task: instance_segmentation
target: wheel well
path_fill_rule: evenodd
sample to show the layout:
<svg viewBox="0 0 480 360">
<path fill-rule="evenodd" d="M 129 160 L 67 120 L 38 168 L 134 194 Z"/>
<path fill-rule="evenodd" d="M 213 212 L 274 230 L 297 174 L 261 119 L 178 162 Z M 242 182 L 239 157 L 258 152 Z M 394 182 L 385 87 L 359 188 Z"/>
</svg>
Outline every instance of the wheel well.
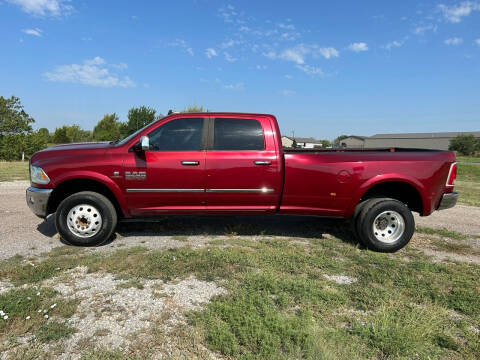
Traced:
<svg viewBox="0 0 480 360">
<path fill-rule="evenodd" d="M 61 202 L 67 197 L 73 194 L 83 191 L 92 191 L 103 195 L 111 201 L 115 208 L 119 218 L 123 217 L 123 213 L 115 196 L 111 190 L 105 185 L 97 181 L 88 179 L 71 179 L 73 180 L 68 180 L 58 185 L 53 191 L 48 202 L 48 214 L 55 212 Z"/>
<path fill-rule="evenodd" d="M 417 212 L 421 214 L 423 211 L 423 206 L 422 199 L 417 189 L 413 186 L 409 184 L 404 182 L 394 181 L 384 182 L 373 186 L 364 194 L 360 200 L 360 202 L 367 199 L 371 198 L 380 197 L 387 197 L 398 200 L 404 203 L 408 206 L 411 211 Z"/>
</svg>

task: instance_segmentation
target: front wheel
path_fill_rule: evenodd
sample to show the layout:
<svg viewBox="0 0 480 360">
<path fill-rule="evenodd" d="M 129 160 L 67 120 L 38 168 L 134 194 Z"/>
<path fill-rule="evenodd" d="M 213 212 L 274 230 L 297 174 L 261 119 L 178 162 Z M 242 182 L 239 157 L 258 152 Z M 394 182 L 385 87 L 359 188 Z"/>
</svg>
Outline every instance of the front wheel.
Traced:
<svg viewBox="0 0 480 360">
<path fill-rule="evenodd" d="M 55 223 L 58 231 L 62 239 L 71 244 L 81 246 L 89 246 L 100 245 L 109 239 L 115 229 L 117 222 L 117 216 L 116 211 L 111 201 L 101 194 L 94 192 L 85 191 L 74 194 L 64 199 L 60 204 L 55 215 Z"/>
<path fill-rule="evenodd" d="M 371 250 L 382 252 L 394 252 L 402 248 L 407 245 L 413 235 L 415 227 L 415 223 L 412 213 L 406 205 L 400 201 L 388 198 L 376 198 L 367 200 L 356 220 L 356 226 L 357 234 L 363 244 Z"/>
</svg>

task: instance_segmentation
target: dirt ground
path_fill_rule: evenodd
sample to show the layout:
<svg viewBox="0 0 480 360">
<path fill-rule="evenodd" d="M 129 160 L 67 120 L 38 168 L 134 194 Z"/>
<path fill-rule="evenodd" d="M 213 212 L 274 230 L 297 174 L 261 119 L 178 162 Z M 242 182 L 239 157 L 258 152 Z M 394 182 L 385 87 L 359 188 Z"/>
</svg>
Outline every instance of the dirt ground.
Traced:
<svg viewBox="0 0 480 360">
<path fill-rule="evenodd" d="M 127 223 L 119 225 L 116 238 L 110 243 L 95 249 L 105 251 L 123 246 L 132 246 L 139 245 L 157 249 L 184 246 L 188 239 L 188 245 L 194 247 L 202 247 L 212 236 L 230 234 L 253 236 L 266 235 L 296 237 L 303 238 L 312 236 L 308 231 L 309 225 L 313 222 L 321 222 L 326 224 L 323 234 L 315 234 L 319 237 L 335 236 L 341 238 L 345 238 L 345 234 L 337 234 L 335 229 L 343 227 L 343 222 L 313 218 L 276 216 L 268 217 L 198 218 L 194 217 L 165 219 L 157 223 Z M 0 259 L 6 259 L 17 254 L 24 256 L 41 254 L 59 246 L 64 245 L 57 234 L 52 216 L 44 221 L 35 216 L 28 208 L 25 201 L 25 189 L 29 186 L 27 181 L 12 181 L 10 182 L 0 182 L 0 216 L 2 220 L 2 225 L 0 233 Z M 428 217 L 415 216 L 417 225 L 435 229 L 445 229 L 476 237 L 480 235 L 480 208 L 460 205 L 454 208 L 437 212 Z M 245 228 L 251 229 L 245 234 Z M 353 241 L 346 238 L 345 241 Z"/>
</svg>

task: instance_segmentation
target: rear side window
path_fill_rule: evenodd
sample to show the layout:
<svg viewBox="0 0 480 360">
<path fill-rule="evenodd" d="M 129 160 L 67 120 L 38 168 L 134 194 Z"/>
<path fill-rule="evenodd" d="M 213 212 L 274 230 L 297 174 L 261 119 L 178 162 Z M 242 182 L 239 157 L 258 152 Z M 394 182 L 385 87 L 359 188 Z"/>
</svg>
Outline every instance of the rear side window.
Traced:
<svg viewBox="0 0 480 360">
<path fill-rule="evenodd" d="M 259 121 L 252 119 L 242 119 L 220 118 L 216 118 L 214 121 L 214 139 L 213 150 L 264 150 L 264 139 L 262 127 Z"/>
<path fill-rule="evenodd" d="M 183 118 L 181 119 L 173 120 L 159 127 L 150 133 L 149 132 L 150 151 L 197 151 L 201 149 L 203 122 L 203 118 Z"/>
</svg>

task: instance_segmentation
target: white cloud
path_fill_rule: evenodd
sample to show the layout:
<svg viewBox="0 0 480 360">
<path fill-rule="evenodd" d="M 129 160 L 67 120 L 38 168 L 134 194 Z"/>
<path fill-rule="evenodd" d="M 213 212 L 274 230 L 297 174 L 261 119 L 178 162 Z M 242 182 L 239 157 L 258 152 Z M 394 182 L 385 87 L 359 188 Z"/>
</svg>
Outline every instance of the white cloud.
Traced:
<svg viewBox="0 0 480 360">
<path fill-rule="evenodd" d="M 308 51 L 308 49 L 302 45 L 299 45 L 293 48 L 285 49 L 279 56 L 281 59 L 294 62 L 298 64 L 304 64 L 305 60 L 305 56 L 307 55 Z"/>
<path fill-rule="evenodd" d="M 70 4 L 70 0 L 7 0 L 7 2 L 20 6 L 23 11 L 29 14 L 36 16 L 57 16 L 66 15 L 70 14 L 73 10 L 73 8 Z"/>
<path fill-rule="evenodd" d="M 229 62 L 234 62 L 238 60 L 229 54 L 230 53 L 224 52 L 224 56 L 225 60 Z"/>
<path fill-rule="evenodd" d="M 431 31 L 436 32 L 438 28 L 438 26 L 437 25 L 429 24 L 427 25 L 420 25 L 415 27 L 413 31 L 415 34 L 419 35 L 423 35 L 426 33 L 424 32 Z"/>
<path fill-rule="evenodd" d="M 225 84 L 218 78 L 214 81 L 218 84 L 223 88 L 225 89 L 232 90 L 244 90 L 244 84 L 243 82 L 239 82 L 234 84 Z"/>
<path fill-rule="evenodd" d="M 82 64 L 61 65 L 56 67 L 53 72 L 46 72 L 44 75 L 49 81 L 56 82 L 75 83 L 92 86 L 103 87 L 135 87 L 135 83 L 127 76 L 121 77 L 116 74 L 111 72 L 110 69 L 117 67 L 118 70 L 118 65 L 108 65 L 106 61 L 102 58 L 98 56 L 94 58 L 85 60 Z M 126 63 L 120 67 L 126 68 Z"/>
<path fill-rule="evenodd" d="M 290 96 L 295 94 L 296 92 L 292 90 L 284 89 L 285 90 L 281 90 L 280 93 L 281 95 L 286 96 Z"/>
<path fill-rule="evenodd" d="M 351 43 L 348 47 L 349 50 L 356 52 L 360 52 L 367 51 L 368 49 L 368 45 L 364 42 L 358 42 L 354 43 Z"/>
<path fill-rule="evenodd" d="M 316 75 L 323 76 L 324 74 L 321 68 L 308 65 L 296 65 L 297 68 L 309 75 Z"/>
<path fill-rule="evenodd" d="M 480 45 L 480 38 L 478 39 L 476 39 L 475 42 L 479 47 Z"/>
<path fill-rule="evenodd" d="M 288 49 L 283 50 L 279 55 L 272 51 L 262 54 L 271 59 L 279 58 L 288 61 L 294 62 L 300 65 L 305 63 L 305 59 L 309 54 L 315 58 L 323 57 L 326 59 L 328 59 L 339 56 L 339 52 L 335 48 L 331 47 L 321 47 L 315 44 L 311 45 L 300 44 Z"/>
<path fill-rule="evenodd" d="M 314 57 L 318 57 L 321 56 L 327 59 L 329 59 L 333 57 L 338 57 L 339 55 L 339 53 L 335 48 L 331 47 L 319 47 L 321 48 L 314 47 L 312 50 Z"/>
<path fill-rule="evenodd" d="M 458 23 L 462 21 L 462 18 L 469 16 L 472 12 L 476 11 L 480 11 L 480 2 L 476 1 L 464 1 L 455 5 L 450 5 L 452 6 L 442 4 L 438 5 L 438 8 L 442 13 L 445 19 L 449 22 L 454 23 Z"/>
<path fill-rule="evenodd" d="M 36 29 L 24 29 L 21 31 L 25 33 L 25 34 L 34 36 L 38 37 L 42 37 L 42 30 L 38 28 L 34 28 Z"/>
<path fill-rule="evenodd" d="M 383 47 L 387 50 L 390 50 L 394 48 L 398 48 L 403 46 L 405 42 L 408 38 L 409 37 L 404 37 L 404 39 L 402 40 L 395 40 L 388 43 Z"/>
<path fill-rule="evenodd" d="M 168 44 L 168 46 L 177 47 L 179 47 L 189 54 L 190 56 L 194 56 L 194 52 L 193 50 L 185 40 L 181 39 L 176 39 L 175 41 Z"/>
<path fill-rule="evenodd" d="M 244 89 L 244 85 L 243 82 L 238 82 L 240 83 L 232 84 L 225 84 L 224 83 L 223 88 L 233 90 L 242 90 Z"/>
<path fill-rule="evenodd" d="M 455 38 L 450 38 L 445 40 L 444 43 L 447 45 L 460 45 L 463 41 L 463 39 L 458 37 L 453 37 Z"/>
<path fill-rule="evenodd" d="M 279 23 L 278 26 L 279 28 L 287 30 L 295 30 L 295 26 L 293 24 L 289 24 Z"/>
<path fill-rule="evenodd" d="M 222 19 L 226 22 L 229 23 L 233 23 L 234 21 L 238 21 L 238 14 L 234 6 L 231 5 L 227 5 L 219 9 L 219 14 Z"/>
<path fill-rule="evenodd" d="M 120 63 L 118 64 L 112 64 L 111 66 L 116 69 L 119 70 L 124 70 L 128 68 L 128 65 L 125 63 Z"/>
<path fill-rule="evenodd" d="M 206 57 L 209 58 L 209 59 L 218 55 L 215 49 L 211 48 L 207 48 L 205 52 Z"/>
<path fill-rule="evenodd" d="M 266 58 L 272 59 L 272 60 L 277 58 L 277 55 L 275 51 L 269 51 L 265 53 L 263 53 L 263 56 L 268 57 Z"/>
<path fill-rule="evenodd" d="M 232 39 L 230 39 L 220 44 L 220 47 L 224 49 L 234 46 L 236 43 L 236 41 Z"/>
</svg>

